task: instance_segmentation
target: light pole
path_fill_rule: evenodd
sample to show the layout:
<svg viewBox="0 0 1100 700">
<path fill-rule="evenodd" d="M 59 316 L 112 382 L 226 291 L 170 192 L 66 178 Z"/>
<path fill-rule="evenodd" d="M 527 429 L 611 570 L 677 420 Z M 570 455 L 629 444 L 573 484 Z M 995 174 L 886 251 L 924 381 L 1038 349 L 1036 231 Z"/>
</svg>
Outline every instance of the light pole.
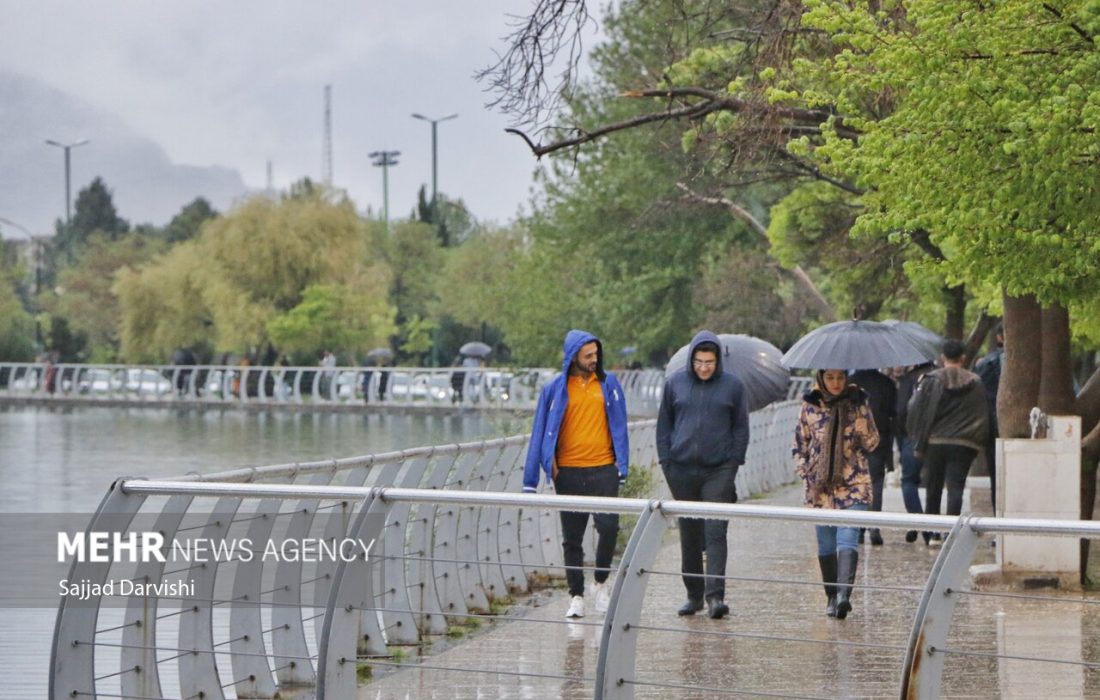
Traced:
<svg viewBox="0 0 1100 700">
<path fill-rule="evenodd" d="M 397 165 L 397 157 L 401 153 L 398 151 L 388 151 L 387 150 L 371 152 L 368 156 L 373 159 L 373 165 L 377 167 L 382 167 L 383 175 L 383 189 L 384 205 L 383 207 L 385 229 L 388 233 L 389 227 L 388 194 L 388 167 Z"/>
<path fill-rule="evenodd" d="M 69 144 L 64 144 L 51 139 L 46 139 L 46 144 L 58 147 L 64 149 L 65 187 L 66 209 L 66 225 L 68 226 L 71 221 L 71 177 L 70 154 L 71 149 L 87 144 L 89 140 L 85 139 Z"/>
<path fill-rule="evenodd" d="M 457 113 L 435 119 L 430 118 L 414 112 L 411 116 L 416 119 L 429 122 L 431 126 L 432 160 L 432 191 L 431 208 L 433 217 L 433 221 L 438 227 L 437 212 L 437 199 L 438 195 L 437 180 L 437 126 L 439 122 L 457 118 Z"/>
</svg>

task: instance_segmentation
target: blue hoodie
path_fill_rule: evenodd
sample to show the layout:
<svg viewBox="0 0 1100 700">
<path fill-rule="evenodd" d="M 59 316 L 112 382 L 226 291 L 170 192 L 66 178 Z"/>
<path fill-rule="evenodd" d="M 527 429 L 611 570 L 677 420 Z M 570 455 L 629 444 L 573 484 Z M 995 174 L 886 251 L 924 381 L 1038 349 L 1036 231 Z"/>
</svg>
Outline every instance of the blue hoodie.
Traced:
<svg viewBox="0 0 1100 700">
<path fill-rule="evenodd" d="M 658 414 L 656 444 L 660 463 L 665 466 L 679 464 L 712 467 L 731 462 L 739 466 L 744 463 L 749 441 L 749 412 L 743 382 L 735 375 L 722 369 L 722 344 L 714 333 L 703 330 L 691 340 L 685 368 L 672 374 L 666 381 Z M 696 375 L 692 362 L 697 347 L 704 342 L 714 343 L 719 349 L 715 373 L 705 382 Z"/>
<path fill-rule="evenodd" d="M 628 471 L 629 451 L 626 402 L 621 386 L 614 374 L 604 372 L 602 346 L 595 335 L 576 329 L 568 331 L 563 344 L 563 359 L 562 372 L 543 388 L 537 405 L 525 463 L 523 492 L 535 492 L 539 484 L 539 469 L 545 474 L 547 483 L 552 480 L 552 465 L 556 454 L 559 432 L 568 402 L 568 391 L 567 384 L 570 365 L 582 347 L 591 342 L 597 342 L 598 359 L 595 373 L 601 384 L 619 479 L 625 479 Z"/>
</svg>

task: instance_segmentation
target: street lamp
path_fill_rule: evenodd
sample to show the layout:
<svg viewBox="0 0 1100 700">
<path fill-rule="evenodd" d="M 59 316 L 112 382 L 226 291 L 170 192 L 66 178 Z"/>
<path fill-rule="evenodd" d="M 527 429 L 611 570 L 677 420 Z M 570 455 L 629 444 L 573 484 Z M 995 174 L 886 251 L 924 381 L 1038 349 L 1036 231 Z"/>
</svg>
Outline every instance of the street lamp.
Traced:
<svg viewBox="0 0 1100 700">
<path fill-rule="evenodd" d="M 430 118 L 414 112 L 411 116 L 416 119 L 429 122 L 431 125 L 432 161 L 432 192 L 431 207 L 433 218 L 433 223 L 439 225 L 437 218 L 437 199 L 438 195 L 437 182 L 437 123 L 458 117 L 457 113 L 435 119 Z"/>
<path fill-rule="evenodd" d="M 70 153 L 71 149 L 87 144 L 89 140 L 85 139 L 69 144 L 64 144 L 51 139 L 46 139 L 46 144 L 58 147 L 64 149 L 65 185 L 66 209 L 66 225 L 69 225 L 71 221 L 71 180 Z"/>
<path fill-rule="evenodd" d="M 373 159 L 373 165 L 377 167 L 382 167 L 383 173 L 383 187 L 384 205 L 383 207 L 385 228 L 388 233 L 389 227 L 388 190 L 388 167 L 397 165 L 397 157 L 401 153 L 398 151 L 388 151 L 385 150 L 368 153 L 369 157 Z"/>
</svg>

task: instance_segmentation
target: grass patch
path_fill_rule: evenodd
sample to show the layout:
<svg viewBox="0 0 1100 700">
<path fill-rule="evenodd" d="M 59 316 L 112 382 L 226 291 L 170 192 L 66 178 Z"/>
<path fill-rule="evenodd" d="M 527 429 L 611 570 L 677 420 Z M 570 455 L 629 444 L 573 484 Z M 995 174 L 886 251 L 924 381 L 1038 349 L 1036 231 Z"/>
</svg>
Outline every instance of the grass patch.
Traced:
<svg viewBox="0 0 1100 700">
<path fill-rule="evenodd" d="M 650 498 L 656 483 L 651 469 L 631 465 L 628 471 L 628 477 L 625 483 L 619 490 L 619 496 L 623 498 Z M 620 515 L 620 522 L 616 545 L 616 552 L 622 554 L 638 520 L 638 515 Z"/>
<path fill-rule="evenodd" d="M 357 682 L 360 684 L 364 684 L 370 681 L 373 676 L 373 670 L 371 666 L 364 662 L 357 662 L 356 671 Z"/>
</svg>

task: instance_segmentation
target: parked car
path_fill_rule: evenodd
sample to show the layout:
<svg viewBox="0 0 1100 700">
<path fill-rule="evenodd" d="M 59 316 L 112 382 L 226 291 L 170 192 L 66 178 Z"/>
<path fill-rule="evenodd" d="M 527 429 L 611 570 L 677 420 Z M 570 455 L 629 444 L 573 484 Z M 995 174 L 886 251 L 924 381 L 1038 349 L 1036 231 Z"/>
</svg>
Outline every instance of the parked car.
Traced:
<svg viewBox="0 0 1100 700">
<path fill-rule="evenodd" d="M 453 393 L 449 375 L 440 373 L 411 375 L 405 372 L 395 372 L 390 375 L 388 392 L 391 399 L 398 401 L 414 401 L 449 402 Z"/>
<path fill-rule="evenodd" d="M 111 370 L 100 368 L 92 368 L 81 373 L 78 382 L 78 391 L 82 394 L 108 394 L 119 390 L 121 383 Z"/>
<path fill-rule="evenodd" d="M 123 371 L 119 378 L 123 389 L 128 392 L 144 395 L 159 395 L 170 394 L 174 391 L 171 381 L 155 370 L 144 368 L 130 368 Z"/>
</svg>

